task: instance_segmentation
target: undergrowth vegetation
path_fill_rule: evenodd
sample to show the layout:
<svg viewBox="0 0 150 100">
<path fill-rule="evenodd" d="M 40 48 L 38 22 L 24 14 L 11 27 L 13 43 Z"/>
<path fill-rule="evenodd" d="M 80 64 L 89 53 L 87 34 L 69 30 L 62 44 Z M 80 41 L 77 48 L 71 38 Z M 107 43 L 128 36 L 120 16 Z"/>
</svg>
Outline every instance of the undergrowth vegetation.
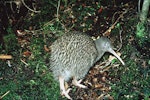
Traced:
<svg viewBox="0 0 150 100">
<path fill-rule="evenodd" d="M 2 95 L 5 93 L 10 92 L 6 95 L 8 96 L 3 97 L 4 100 L 21 100 L 19 99 L 28 100 L 57 100 L 59 97 L 60 99 L 60 93 L 58 85 L 56 81 L 54 81 L 52 76 L 48 68 L 45 63 L 46 54 L 43 49 L 44 42 L 42 37 L 37 37 L 39 38 L 32 37 L 31 40 L 29 47 L 32 53 L 32 57 L 31 55 L 30 58 L 24 57 L 22 57 L 22 54 L 23 48 L 19 48 L 18 43 L 10 41 L 12 40 L 16 40 L 16 36 L 12 33 L 10 34 L 8 34 L 5 38 L 5 42 L 7 46 L 6 48 L 8 48 L 6 50 L 2 50 L 4 54 L 10 54 L 14 57 L 13 58 L 12 60 L 4 60 L 0 62 L 1 63 L 0 72 L 0 76 L 1 80 L 0 85 L 0 94 Z M 27 59 L 25 63 L 21 61 L 24 59 Z"/>
</svg>

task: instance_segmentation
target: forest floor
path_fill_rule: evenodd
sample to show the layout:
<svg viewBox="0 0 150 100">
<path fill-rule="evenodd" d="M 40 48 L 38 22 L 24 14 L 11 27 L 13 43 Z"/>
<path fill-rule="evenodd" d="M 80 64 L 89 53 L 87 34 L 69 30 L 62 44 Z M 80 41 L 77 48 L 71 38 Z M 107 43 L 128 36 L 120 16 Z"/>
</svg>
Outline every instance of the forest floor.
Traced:
<svg viewBox="0 0 150 100">
<path fill-rule="evenodd" d="M 137 4 L 134 2 L 128 2 L 123 4 L 111 5 L 106 5 L 105 2 L 101 2 L 101 6 L 98 2 L 86 2 L 78 1 L 73 4 L 68 6 L 60 5 L 60 9 L 59 21 L 54 19 L 50 21 L 43 25 L 43 30 L 34 30 L 32 25 L 28 29 L 20 30 L 16 30 L 16 34 L 8 34 L 4 36 L 5 45 L 5 49 L 0 48 L 1 50 L 1 54 L 6 54 L 12 56 L 9 60 L 1 59 L 0 64 L 0 99 L 7 100 L 67 100 L 60 95 L 59 83 L 54 80 L 52 74 L 49 70 L 49 61 L 50 49 L 48 48 L 53 41 L 64 33 L 64 31 L 73 30 L 84 32 L 91 36 L 96 38 L 99 36 L 107 36 L 112 42 L 118 53 L 121 57 L 125 63 L 125 66 L 121 65 L 121 63 L 114 57 L 108 53 L 105 54 L 103 58 L 94 65 L 89 71 L 85 78 L 83 79 L 82 84 L 88 86 L 88 89 L 84 89 L 73 86 L 71 82 L 68 82 L 67 86 L 71 87 L 72 89 L 69 94 L 74 100 L 143 100 L 150 100 L 150 59 L 150 47 L 147 43 L 141 47 L 137 44 L 137 40 L 135 39 L 136 27 L 138 21 Z M 10 28 L 9 32 L 14 33 Z"/>
</svg>

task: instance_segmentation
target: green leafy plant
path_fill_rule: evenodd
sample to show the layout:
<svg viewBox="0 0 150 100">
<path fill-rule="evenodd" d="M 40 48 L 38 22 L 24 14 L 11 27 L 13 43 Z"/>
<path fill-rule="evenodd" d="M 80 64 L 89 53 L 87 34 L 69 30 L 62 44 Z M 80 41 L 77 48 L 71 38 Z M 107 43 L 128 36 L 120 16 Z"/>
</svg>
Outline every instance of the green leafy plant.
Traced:
<svg viewBox="0 0 150 100">
<path fill-rule="evenodd" d="M 150 43 L 150 39 L 148 39 L 148 33 L 146 32 L 145 25 L 144 23 L 139 23 L 138 22 L 137 27 L 136 31 L 137 29 L 136 34 L 137 40 L 140 46 L 142 46 L 145 42 L 149 41 Z"/>
</svg>

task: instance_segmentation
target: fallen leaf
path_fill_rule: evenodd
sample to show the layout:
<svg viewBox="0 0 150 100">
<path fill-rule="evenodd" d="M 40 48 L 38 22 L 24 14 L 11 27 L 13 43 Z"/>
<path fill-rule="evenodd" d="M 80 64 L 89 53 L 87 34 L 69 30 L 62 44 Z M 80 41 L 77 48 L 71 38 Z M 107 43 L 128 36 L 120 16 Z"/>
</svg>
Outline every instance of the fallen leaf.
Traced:
<svg viewBox="0 0 150 100">
<path fill-rule="evenodd" d="M 32 54 L 30 51 L 25 51 L 24 53 L 23 51 L 23 56 L 28 57 Z"/>
</svg>

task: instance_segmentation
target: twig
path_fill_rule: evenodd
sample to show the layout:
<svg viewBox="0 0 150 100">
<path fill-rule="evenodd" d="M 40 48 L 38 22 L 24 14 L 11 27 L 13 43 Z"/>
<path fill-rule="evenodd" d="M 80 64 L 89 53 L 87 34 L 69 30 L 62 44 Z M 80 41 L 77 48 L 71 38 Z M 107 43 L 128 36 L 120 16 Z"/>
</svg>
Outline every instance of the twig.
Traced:
<svg viewBox="0 0 150 100">
<path fill-rule="evenodd" d="M 27 63 L 21 59 L 22 64 L 23 62 L 27 67 L 28 65 L 28 63 Z"/>
<path fill-rule="evenodd" d="M 128 10 L 125 10 L 117 19 L 114 24 L 113 23 L 111 27 L 109 27 L 109 29 L 104 32 L 103 35 L 106 36 L 108 32 L 109 34 L 113 28 L 114 29 L 115 26 L 123 16 L 126 12 L 127 13 Z"/>
<path fill-rule="evenodd" d="M 13 56 L 9 55 L 0 54 L 0 59 L 12 59 L 12 57 Z"/>
<path fill-rule="evenodd" d="M 141 12 L 140 8 L 141 4 L 141 0 L 138 0 L 138 13 L 140 13 Z"/>
<path fill-rule="evenodd" d="M 112 18 L 111 22 L 114 23 L 115 21 L 115 15 L 119 12 L 115 12 L 112 17 Z"/>
<path fill-rule="evenodd" d="M 12 6 L 12 2 L 10 2 L 10 7 L 12 12 L 14 13 L 14 10 Z"/>
<path fill-rule="evenodd" d="M 11 91 L 7 91 L 6 93 L 1 96 L 0 95 L 0 99 L 1 99 L 9 93 Z"/>
<path fill-rule="evenodd" d="M 120 31 L 119 29 L 119 31 L 120 43 L 121 43 L 120 46 L 117 51 L 121 51 L 120 50 L 122 47 L 122 36 L 121 35 L 122 31 L 122 27 Z"/>
<path fill-rule="evenodd" d="M 37 11 L 30 8 L 25 4 L 24 0 L 13 0 L 15 1 L 11 0 L 13 1 L 5 1 L 5 3 L 10 3 L 10 7 L 12 12 L 14 13 L 15 12 L 12 6 L 12 3 L 15 3 L 16 4 L 18 9 L 20 10 L 20 8 L 21 4 L 22 4 L 29 10 L 36 13 L 40 13 L 42 11 Z M 18 11 L 17 13 L 19 13 Z M 21 2 L 22 2 L 22 3 L 21 3 Z"/>
<path fill-rule="evenodd" d="M 24 0 L 21 0 L 24 6 L 29 10 L 36 13 L 40 13 L 42 11 L 37 11 L 30 8 L 25 4 Z"/>
<path fill-rule="evenodd" d="M 59 12 L 60 4 L 60 0 L 58 1 L 57 12 L 57 16 L 56 14 L 57 19 L 56 19 L 58 22 L 59 18 Z"/>
<path fill-rule="evenodd" d="M 4 2 L 6 6 L 6 3 L 10 3 L 10 8 L 13 13 L 14 13 L 14 8 L 13 10 L 12 3 L 14 2 L 15 4 L 15 1 L 5 1 L 6 2 Z"/>
</svg>

